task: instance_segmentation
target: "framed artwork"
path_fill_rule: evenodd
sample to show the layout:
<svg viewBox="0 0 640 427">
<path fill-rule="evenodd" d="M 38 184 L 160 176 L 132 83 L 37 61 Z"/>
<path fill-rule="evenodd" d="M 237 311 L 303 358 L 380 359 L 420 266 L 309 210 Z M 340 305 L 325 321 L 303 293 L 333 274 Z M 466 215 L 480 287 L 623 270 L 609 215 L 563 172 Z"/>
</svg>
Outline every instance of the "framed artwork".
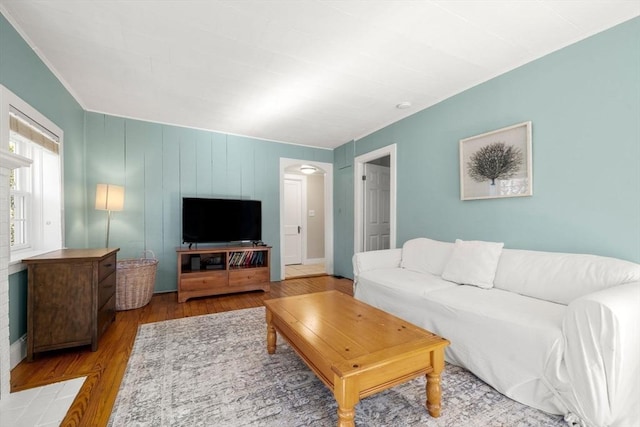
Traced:
<svg viewBox="0 0 640 427">
<path fill-rule="evenodd" d="M 528 121 L 479 135 L 463 139 L 459 141 L 460 164 L 460 182 L 461 200 L 468 200 L 513 197 L 532 196 L 532 124 Z"/>
</svg>

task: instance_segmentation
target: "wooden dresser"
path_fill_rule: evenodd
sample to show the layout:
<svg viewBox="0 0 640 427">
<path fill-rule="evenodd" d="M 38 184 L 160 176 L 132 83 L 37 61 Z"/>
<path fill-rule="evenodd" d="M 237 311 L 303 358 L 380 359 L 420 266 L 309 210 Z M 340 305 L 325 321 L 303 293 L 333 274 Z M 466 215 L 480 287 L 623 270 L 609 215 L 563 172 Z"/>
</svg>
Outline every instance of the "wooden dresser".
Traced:
<svg viewBox="0 0 640 427">
<path fill-rule="evenodd" d="M 34 353 L 90 344 L 93 352 L 97 350 L 99 337 L 115 319 L 116 261 L 116 254 L 119 248 L 105 249 L 61 249 L 23 260 L 28 267 L 27 360 L 32 362 Z"/>
</svg>

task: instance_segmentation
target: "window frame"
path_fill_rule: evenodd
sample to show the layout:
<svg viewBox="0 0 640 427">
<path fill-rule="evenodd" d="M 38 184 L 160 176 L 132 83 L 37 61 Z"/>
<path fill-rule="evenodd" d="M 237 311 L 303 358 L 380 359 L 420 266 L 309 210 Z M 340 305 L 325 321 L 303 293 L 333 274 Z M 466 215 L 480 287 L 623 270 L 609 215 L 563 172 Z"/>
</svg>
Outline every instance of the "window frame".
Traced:
<svg viewBox="0 0 640 427">
<path fill-rule="evenodd" d="M 49 119 L 4 86 L 0 84 L 0 148 L 9 152 L 10 131 L 9 114 L 12 107 L 26 115 L 41 126 L 58 137 L 58 150 L 57 157 L 59 176 L 58 188 L 60 189 L 60 247 L 64 247 L 65 243 L 64 189 L 63 183 L 64 171 L 63 151 L 64 145 L 64 132 Z M 36 246 L 14 250 L 10 249 L 9 274 L 23 270 L 25 265 L 20 262 L 24 258 L 35 256 L 50 251 L 51 247 L 46 248 L 42 246 L 44 242 L 36 242 Z M 43 222 L 41 206 L 36 206 L 26 221 Z M 28 173 L 34 181 L 41 174 L 41 170 L 35 171 L 31 169 Z M 43 224 L 31 224 L 30 230 L 43 229 Z M 39 209 L 40 214 L 36 213 Z"/>
</svg>

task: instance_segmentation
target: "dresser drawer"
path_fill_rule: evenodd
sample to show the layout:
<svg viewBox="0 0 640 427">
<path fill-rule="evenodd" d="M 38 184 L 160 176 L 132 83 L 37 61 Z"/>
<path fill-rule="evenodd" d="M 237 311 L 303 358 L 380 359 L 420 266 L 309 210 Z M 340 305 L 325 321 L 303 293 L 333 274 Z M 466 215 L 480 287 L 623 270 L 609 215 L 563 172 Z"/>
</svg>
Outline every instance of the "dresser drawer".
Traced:
<svg viewBox="0 0 640 427">
<path fill-rule="evenodd" d="M 116 299 L 114 294 L 99 310 L 97 316 L 97 334 L 99 338 L 102 334 L 111 323 L 115 320 L 116 310 Z"/>
<path fill-rule="evenodd" d="M 227 286 L 227 282 L 228 276 L 226 271 L 220 271 L 218 272 L 209 272 L 205 274 L 199 273 L 186 274 L 181 277 L 180 284 L 181 291 L 194 291 L 225 287 Z"/>
<path fill-rule="evenodd" d="M 115 272 L 107 277 L 98 284 L 98 307 L 102 307 L 108 300 L 111 296 L 115 295 L 116 289 L 116 281 L 117 277 Z"/>
<path fill-rule="evenodd" d="M 114 254 L 98 262 L 98 281 L 100 282 L 112 273 L 116 271 L 116 255 Z"/>
<path fill-rule="evenodd" d="M 229 271 L 229 286 L 241 286 L 253 284 L 257 284 L 269 281 L 269 273 L 268 268 L 248 268 L 244 269 L 241 269 Z"/>
</svg>

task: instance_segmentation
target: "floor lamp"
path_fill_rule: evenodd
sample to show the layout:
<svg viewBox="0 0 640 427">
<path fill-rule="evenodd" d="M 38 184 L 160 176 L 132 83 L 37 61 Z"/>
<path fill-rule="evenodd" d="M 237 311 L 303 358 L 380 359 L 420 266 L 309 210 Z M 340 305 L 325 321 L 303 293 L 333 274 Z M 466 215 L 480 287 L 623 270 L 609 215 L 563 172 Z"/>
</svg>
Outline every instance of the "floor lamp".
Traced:
<svg viewBox="0 0 640 427">
<path fill-rule="evenodd" d="M 124 203 L 124 187 L 110 184 L 97 184 L 95 207 L 96 210 L 105 210 L 109 213 L 107 215 L 106 238 L 105 248 L 109 248 L 109 236 L 111 215 L 112 211 L 122 211 Z"/>
</svg>

